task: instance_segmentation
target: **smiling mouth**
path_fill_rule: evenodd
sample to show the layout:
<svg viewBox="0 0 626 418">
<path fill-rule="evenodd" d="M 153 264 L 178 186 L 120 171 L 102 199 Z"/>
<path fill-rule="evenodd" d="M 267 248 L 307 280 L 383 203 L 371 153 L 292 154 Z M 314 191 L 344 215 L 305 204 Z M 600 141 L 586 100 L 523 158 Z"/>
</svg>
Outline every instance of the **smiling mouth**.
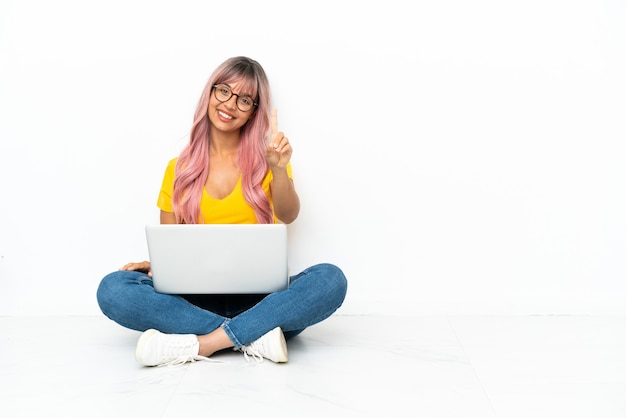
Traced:
<svg viewBox="0 0 626 418">
<path fill-rule="evenodd" d="M 222 118 L 230 120 L 234 119 L 233 116 L 227 114 L 223 112 L 218 110 L 218 113 Z"/>
</svg>

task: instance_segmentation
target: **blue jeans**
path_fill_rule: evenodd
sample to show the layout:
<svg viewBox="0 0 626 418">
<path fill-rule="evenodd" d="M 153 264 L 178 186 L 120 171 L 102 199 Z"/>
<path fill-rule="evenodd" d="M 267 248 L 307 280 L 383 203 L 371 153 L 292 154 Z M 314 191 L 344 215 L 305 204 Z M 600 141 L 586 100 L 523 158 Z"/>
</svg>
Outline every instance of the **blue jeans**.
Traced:
<svg viewBox="0 0 626 418">
<path fill-rule="evenodd" d="M 347 290 L 347 281 L 342 271 L 332 264 L 317 264 L 290 278 L 289 289 L 266 295 L 176 295 L 158 293 L 154 290 L 151 278 L 146 274 L 135 271 L 117 271 L 109 274 L 103 278 L 97 291 L 97 299 L 102 312 L 110 319 L 127 328 L 142 331 L 153 328 L 165 333 L 205 335 L 222 326 L 236 349 L 249 344 L 276 327 L 281 327 L 287 339 L 300 333 L 306 328 L 327 318 L 335 312 L 344 301 Z"/>
</svg>

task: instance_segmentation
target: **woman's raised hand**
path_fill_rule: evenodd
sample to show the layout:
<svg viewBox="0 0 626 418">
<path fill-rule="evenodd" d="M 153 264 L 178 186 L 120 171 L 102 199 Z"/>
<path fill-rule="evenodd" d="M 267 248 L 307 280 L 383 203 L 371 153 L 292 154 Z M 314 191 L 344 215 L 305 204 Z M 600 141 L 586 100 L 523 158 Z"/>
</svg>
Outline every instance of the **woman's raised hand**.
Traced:
<svg viewBox="0 0 626 418">
<path fill-rule="evenodd" d="M 265 153 L 266 159 L 271 169 L 272 168 L 285 168 L 290 160 L 293 151 L 288 139 L 288 138 L 284 136 L 283 132 L 278 131 L 277 114 L 277 109 L 272 109 L 271 116 L 271 129 L 269 142 Z"/>
</svg>

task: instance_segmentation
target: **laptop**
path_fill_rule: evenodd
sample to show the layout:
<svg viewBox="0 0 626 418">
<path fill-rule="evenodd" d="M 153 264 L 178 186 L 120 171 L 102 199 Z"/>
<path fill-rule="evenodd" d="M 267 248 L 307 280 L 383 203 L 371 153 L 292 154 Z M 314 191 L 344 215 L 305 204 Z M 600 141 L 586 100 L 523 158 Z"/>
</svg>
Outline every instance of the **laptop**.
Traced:
<svg viewBox="0 0 626 418">
<path fill-rule="evenodd" d="M 145 229 L 154 287 L 157 292 L 171 294 L 265 294 L 287 289 L 289 285 L 287 254 L 287 228 L 284 224 L 155 224 L 146 225 Z"/>
</svg>

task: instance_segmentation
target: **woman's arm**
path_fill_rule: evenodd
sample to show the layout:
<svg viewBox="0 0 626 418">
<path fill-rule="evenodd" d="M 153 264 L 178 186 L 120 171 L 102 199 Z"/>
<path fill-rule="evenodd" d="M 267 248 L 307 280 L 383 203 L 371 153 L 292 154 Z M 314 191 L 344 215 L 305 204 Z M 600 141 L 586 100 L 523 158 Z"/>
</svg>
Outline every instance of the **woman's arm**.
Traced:
<svg viewBox="0 0 626 418">
<path fill-rule="evenodd" d="M 280 168 L 272 167 L 273 179 L 270 185 L 275 214 L 279 220 L 287 224 L 293 222 L 298 216 L 300 208 L 300 203 L 299 198 L 292 180 L 289 177 L 285 168 Z"/>
<path fill-rule="evenodd" d="M 273 109 L 271 113 L 271 136 L 266 151 L 266 159 L 272 172 L 273 178 L 270 184 L 271 193 L 276 217 L 283 222 L 287 224 L 291 223 L 297 218 L 300 208 L 300 202 L 292 180 L 288 177 L 287 168 L 293 151 L 290 142 L 283 132 L 278 131 L 277 114 L 277 109 Z"/>
<path fill-rule="evenodd" d="M 175 224 L 176 222 L 175 214 L 172 212 L 168 212 L 161 210 L 160 213 L 160 223 L 163 224 Z"/>
</svg>

